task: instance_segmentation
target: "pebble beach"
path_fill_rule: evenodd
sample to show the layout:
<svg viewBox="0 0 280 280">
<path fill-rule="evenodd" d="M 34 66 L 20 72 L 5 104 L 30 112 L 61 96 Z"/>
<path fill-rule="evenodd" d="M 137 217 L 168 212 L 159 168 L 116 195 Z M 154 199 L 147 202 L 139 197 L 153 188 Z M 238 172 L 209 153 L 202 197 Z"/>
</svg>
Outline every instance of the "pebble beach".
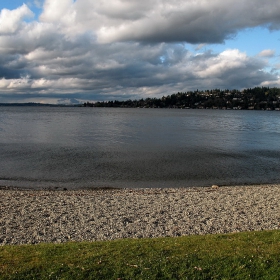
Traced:
<svg viewBox="0 0 280 280">
<path fill-rule="evenodd" d="M 102 189 L 80 190 L 36 190 L 0 188 L 0 245 L 13 244 L 35 244 L 43 242 L 59 243 L 73 241 L 85 241 L 110 240 L 124 238 L 143 238 L 206 234 L 228 233 L 233 232 L 271 230 L 280 228 L 280 185 L 256 185 L 252 186 L 220 186 L 193 188 L 131 189 Z"/>
</svg>

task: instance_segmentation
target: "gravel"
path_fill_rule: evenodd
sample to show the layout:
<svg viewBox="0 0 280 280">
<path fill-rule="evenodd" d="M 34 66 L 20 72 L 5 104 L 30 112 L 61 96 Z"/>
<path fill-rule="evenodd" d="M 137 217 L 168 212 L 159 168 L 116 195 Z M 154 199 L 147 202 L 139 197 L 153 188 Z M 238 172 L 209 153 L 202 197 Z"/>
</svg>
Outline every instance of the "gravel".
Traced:
<svg viewBox="0 0 280 280">
<path fill-rule="evenodd" d="M 60 243 L 70 241 L 79 241 L 110 240 L 124 238 L 136 238 L 177 236 L 199 234 L 209 234 L 276 229 L 280 229 L 280 185 L 257 185 L 255 186 L 246 186 L 186 188 L 153 189 L 77 190 L 66 191 L 50 190 L 30 190 L 0 189 L 0 245 L 11 244 L 34 244 L 44 242 Z"/>
</svg>

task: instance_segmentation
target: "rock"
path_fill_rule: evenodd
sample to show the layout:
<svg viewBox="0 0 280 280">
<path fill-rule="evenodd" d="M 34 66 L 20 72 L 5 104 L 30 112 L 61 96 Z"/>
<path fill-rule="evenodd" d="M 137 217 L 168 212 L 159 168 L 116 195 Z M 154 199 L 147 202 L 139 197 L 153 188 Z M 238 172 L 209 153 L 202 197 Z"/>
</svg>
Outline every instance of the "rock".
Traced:
<svg viewBox="0 0 280 280">
<path fill-rule="evenodd" d="M 1 203 L 0 228 L 0 246 L 6 244 L 32 244 L 44 242 L 52 242 L 57 243 L 73 241 L 79 241 L 110 240 L 124 238 L 140 238 L 173 236 L 195 234 L 210 234 L 254 230 L 275 229 L 280 228 L 279 220 L 280 206 L 280 185 L 275 185 L 220 187 L 214 184 L 213 187 L 165 189 L 117 190 L 104 190 L 100 191 L 90 190 L 65 191 L 61 190 L 51 191 L 29 191 L 0 190 Z"/>
</svg>

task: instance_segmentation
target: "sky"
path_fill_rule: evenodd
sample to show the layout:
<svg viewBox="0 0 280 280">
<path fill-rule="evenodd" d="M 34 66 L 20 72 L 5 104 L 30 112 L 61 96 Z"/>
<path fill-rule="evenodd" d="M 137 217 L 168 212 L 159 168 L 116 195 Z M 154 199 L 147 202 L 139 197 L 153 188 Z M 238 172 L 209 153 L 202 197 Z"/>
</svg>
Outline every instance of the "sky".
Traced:
<svg viewBox="0 0 280 280">
<path fill-rule="evenodd" d="M 212 89 L 240 89 L 261 86 L 280 87 L 280 0 L 145 0 L 58 0 L 0 0 L 0 102 L 36 102 L 62 104 L 114 100 L 121 100 L 160 97 L 179 92 Z"/>
</svg>

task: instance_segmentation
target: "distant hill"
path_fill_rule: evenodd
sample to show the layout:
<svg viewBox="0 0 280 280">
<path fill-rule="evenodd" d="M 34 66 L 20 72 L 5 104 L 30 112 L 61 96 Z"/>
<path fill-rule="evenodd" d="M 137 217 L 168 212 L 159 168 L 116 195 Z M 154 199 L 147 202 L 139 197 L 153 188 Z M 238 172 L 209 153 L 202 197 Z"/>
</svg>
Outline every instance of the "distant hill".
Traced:
<svg viewBox="0 0 280 280">
<path fill-rule="evenodd" d="M 246 89 L 241 91 L 237 90 L 227 90 L 214 89 L 212 90 L 180 92 L 160 98 L 149 98 L 137 100 L 116 101 L 105 101 L 92 103 L 88 102 L 84 103 L 84 107 L 114 107 L 137 108 L 169 108 L 192 109 L 223 109 L 246 110 L 276 110 L 280 111 L 280 88 L 258 87 Z"/>
<path fill-rule="evenodd" d="M 65 104 L 50 104 L 36 103 L 31 102 L 27 103 L 0 103 L 0 106 L 18 106 L 22 107 L 24 106 L 41 107 L 80 107 L 84 105 L 78 104 L 80 105 L 74 104 L 69 104 L 71 105 Z"/>
</svg>

